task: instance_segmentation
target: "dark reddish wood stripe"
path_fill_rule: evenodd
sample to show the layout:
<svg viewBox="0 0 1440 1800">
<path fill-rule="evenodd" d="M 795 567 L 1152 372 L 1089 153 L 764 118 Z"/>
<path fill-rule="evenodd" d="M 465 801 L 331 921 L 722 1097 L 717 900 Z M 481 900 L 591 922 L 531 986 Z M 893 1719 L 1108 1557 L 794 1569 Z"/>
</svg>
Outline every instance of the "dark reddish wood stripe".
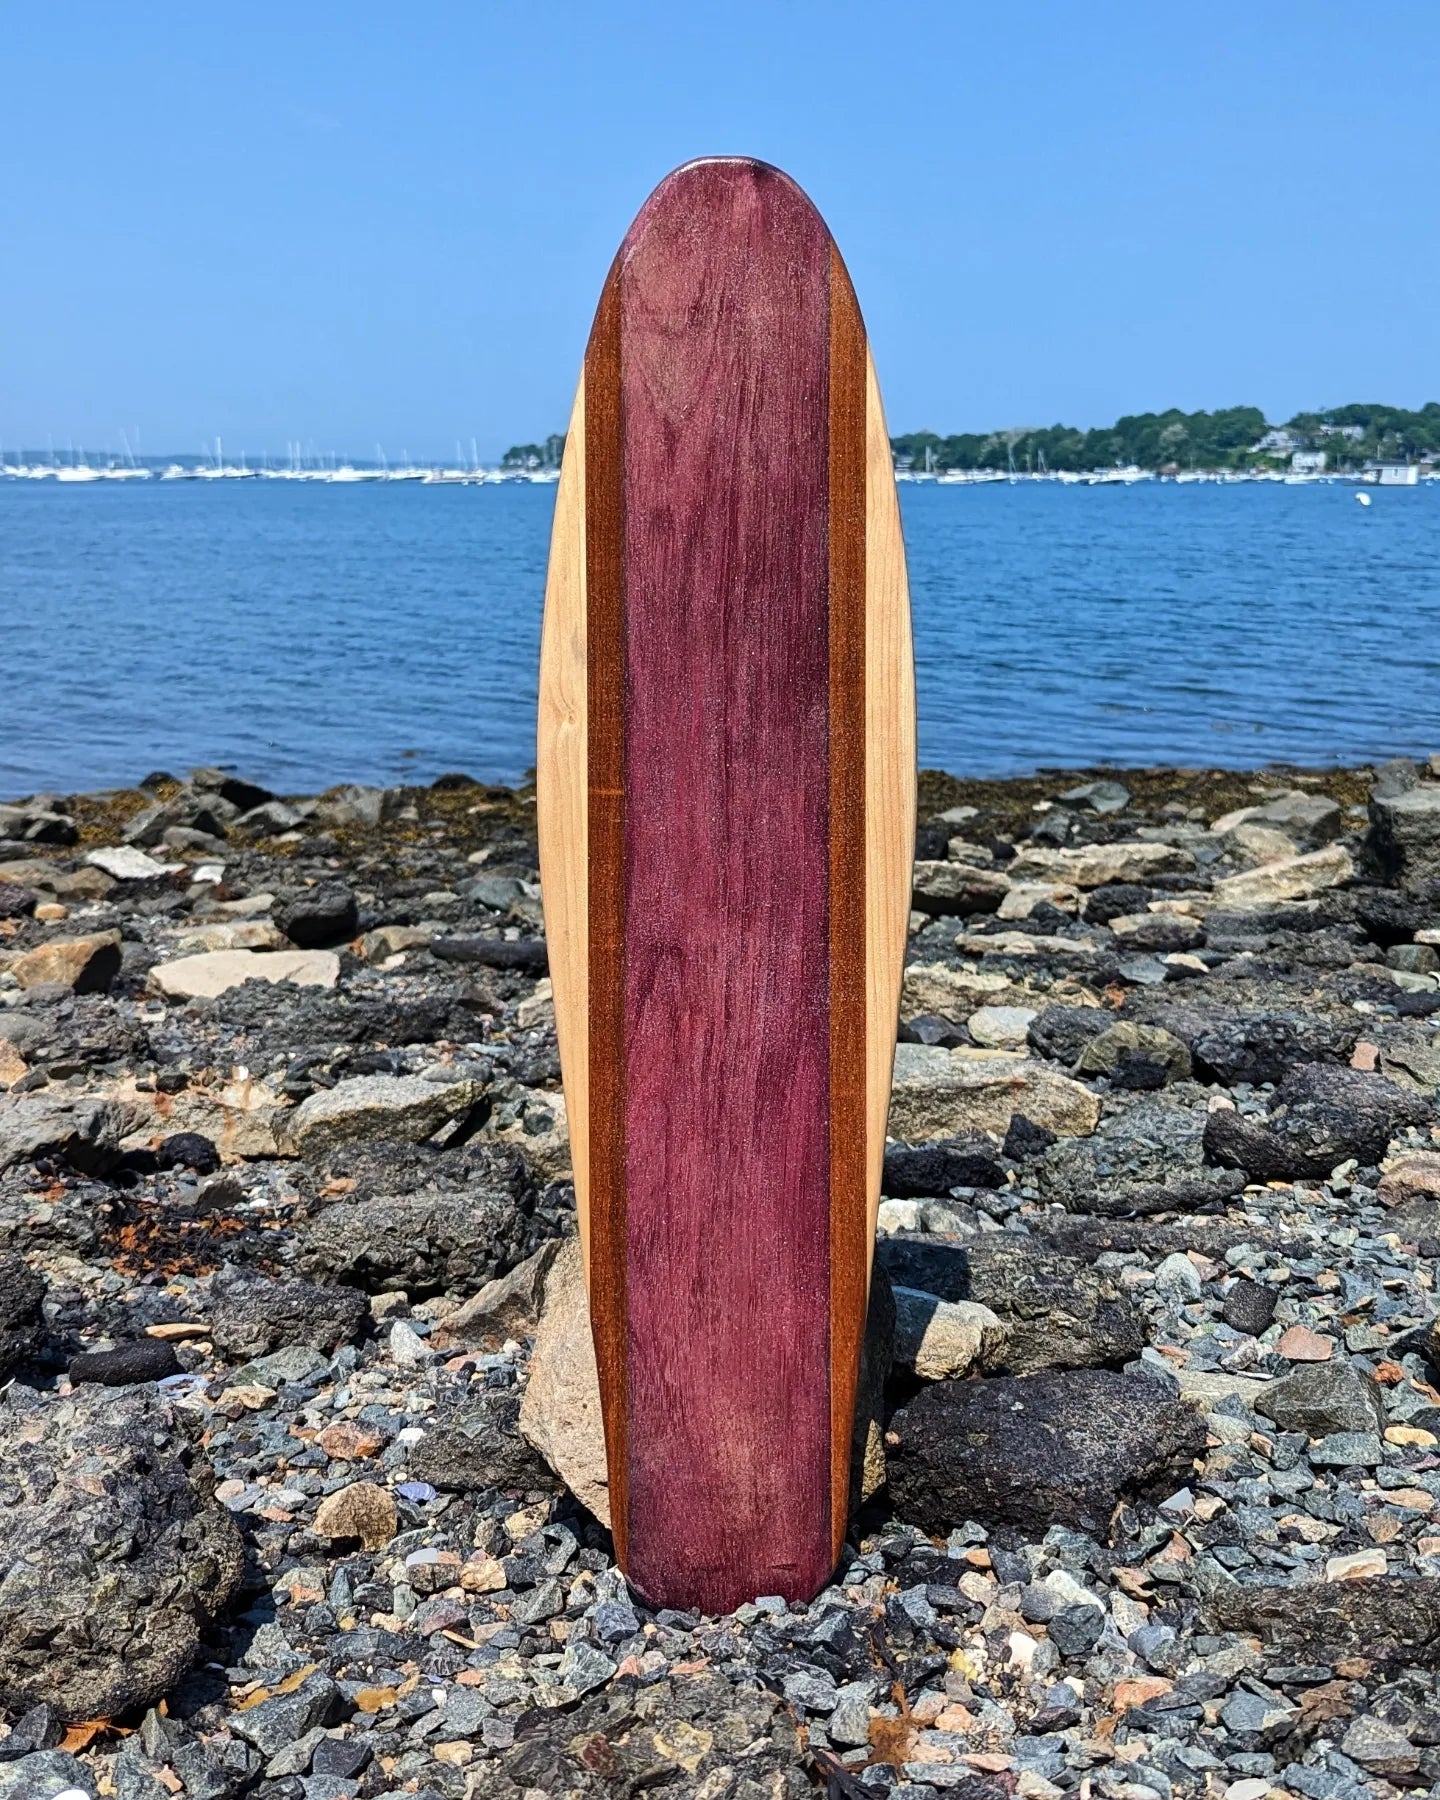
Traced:
<svg viewBox="0 0 1440 1800">
<path fill-rule="evenodd" d="M 623 1039 L 625 1006 L 624 833 L 624 556 L 623 431 L 620 372 L 620 306 L 617 265 L 602 294 L 585 361 L 585 530 L 587 663 L 589 1088 L 590 1302 L 606 1433 L 613 1529 L 619 1559 L 624 1565 L 627 1542 L 627 1405 L 625 1370 L 626 1267 L 625 1104 Z"/>
<path fill-rule="evenodd" d="M 625 1159 L 627 1208 L 629 1577 L 643 1595 L 720 1611 L 760 1592 L 810 1597 L 830 1574 L 829 792 L 828 235 L 810 203 L 787 179 L 762 165 L 720 160 L 680 170 L 647 203 L 621 254 L 621 387 L 624 423 L 625 609 Z"/>
<path fill-rule="evenodd" d="M 829 1066 L 830 1101 L 831 1517 L 832 1553 L 838 1556 L 848 1513 L 851 1438 L 867 1290 L 868 1249 L 866 1065 L 865 700 L 866 451 L 866 342 L 854 292 L 839 252 L 830 251 L 829 366 L 829 614 L 830 821 Z"/>
</svg>

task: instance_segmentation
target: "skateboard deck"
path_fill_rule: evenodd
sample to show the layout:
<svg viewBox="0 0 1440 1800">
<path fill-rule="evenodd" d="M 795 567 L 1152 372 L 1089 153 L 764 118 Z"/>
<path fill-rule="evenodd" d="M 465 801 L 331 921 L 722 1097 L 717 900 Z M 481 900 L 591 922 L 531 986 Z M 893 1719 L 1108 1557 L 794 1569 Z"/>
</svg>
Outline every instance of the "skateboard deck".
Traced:
<svg viewBox="0 0 1440 1800">
<path fill-rule="evenodd" d="M 784 173 L 748 158 L 713 158 L 682 166 L 651 195 L 626 236 L 603 288 L 575 401 L 556 501 L 541 653 L 537 802 L 549 956 L 601 1397 L 617 1558 L 635 1590 L 653 1604 L 720 1612 L 761 1594 L 808 1600 L 831 1576 L 846 1531 L 854 1412 L 891 1078 L 914 843 L 915 717 L 908 595 L 891 453 L 863 325 L 845 266 L 815 206 Z"/>
</svg>

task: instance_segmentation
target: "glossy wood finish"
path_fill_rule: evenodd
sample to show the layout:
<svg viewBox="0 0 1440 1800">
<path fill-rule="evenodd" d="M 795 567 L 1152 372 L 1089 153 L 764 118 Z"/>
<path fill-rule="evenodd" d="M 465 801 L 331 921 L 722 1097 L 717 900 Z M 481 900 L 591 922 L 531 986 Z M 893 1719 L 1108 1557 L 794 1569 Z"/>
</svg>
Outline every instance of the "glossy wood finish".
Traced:
<svg viewBox="0 0 1440 1800">
<path fill-rule="evenodd" d="M 543 645 L 538 789 L 547 925 L 606 1430 L 616 1548 L 632 1583 L 652 1601 L 722 1610 L 760 1592 L 810 1596 L 831 1573 L 846 1521 L 850 1439 L 903 948 L 913 827 L 913 696 L 903 564 L 887 445 L 858 309 L 843 265 L 810 201 L 780 172 L 737 158 L 677 170 L 647 202 L 617 257 L 596 315 L 558 497 Z"/>
</svg>

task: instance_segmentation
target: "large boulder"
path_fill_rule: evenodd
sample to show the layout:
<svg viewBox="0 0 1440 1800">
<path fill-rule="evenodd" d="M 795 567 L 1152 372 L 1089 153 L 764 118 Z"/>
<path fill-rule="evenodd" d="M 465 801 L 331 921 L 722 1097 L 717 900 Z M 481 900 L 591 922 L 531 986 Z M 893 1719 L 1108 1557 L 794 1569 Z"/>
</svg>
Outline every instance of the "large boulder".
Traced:
<svg viewBox="0 0 1440 1800">
<path fill-rule="evenodd" d="M 879 1240 L 876 1257 L 894 1285 L 935 1295 L 941 1302 L 977 1302 L 1000 1319 L 1006 1336 L 993 1353 L 993 1364 L 1019 1376 L 1047 1370 L 1124 1363 L 1139 1355 L 1146 1339 L 1140 1315 L 1113 1275 L 1028 1237 L 990 1233 L 962 1246 L 933 1238 L 893 1236 Z"/>
<path fill-rule="evenodd" d="M 1067 1525 L 1102 1536 L 1118 1502 L 1177 1483 L 1207 1446 L 1204 1422 L 1165 1382 L 1145 1376 L 1086 1369 L 1016 1378 L 944 1382 L 927 1387 L 893 1418 L 886 1440 L 890 1495 L 900 1518 L 938 1536 L 965 1520 L 1011 1526 L 1040 1538 L 1054 1525 Z"/>
<path fill-rule="evenodd" d="M 298 892 L 284 903 L 276 913 L 276 923 L 289 940 L 301 949 L 310 949 L 342 942 L 354 936 L 358 928 L 359 916 L 356 896 L 350 888 L 341 882 L 329 881 Z"/>
<path fill-rule="evenodd" d="M 1353 879 L 1356 872 L 1353 860 L 1342 846 L 1333 844 L 1316 852 L 1279 859 L 1215 882 L 1215 898 L 1221 906 L 1237 910 L 1260 909 L 1280 902 L 1309 898 Z"/>
<path fill-rule="evenodd" d="M 915 1143 L 970 1132 L 986 1132 L 1003 1137 L 1016 1113 L 1060 1136 L 1083 1136 L 1094 1130 L 1100 1110 L 1098 1097 L 1087 1088 L 1042 1063 L 1000 1053 L 982 1056 L 958 1054 L 937 1046 L 901 1043 L 896 1048 L 889 1123 L 891 1135 Z"/>
<path fill-rule="evenodd" d="M 45 1703 L 64 1721 L 109 1717 L 156 1703 L 192 1664 L 204 1634 L 224 1611 L 240 1580 L 244 1547 L 230 1514 L 213 1499 L 213 1475 L 195 1452 L 188 1429 L 153 1388 L 87 1388 L 59 1400 L 16 1387 L 0 1398 L 0 1703 L 16 1712 Z"/>
<path fill-rule="evenodd" d="M 269 951 L 235 948 L 207 951 L 157 964 L 150 969 L 146 982 L 152 991 L 163 998 L 178 1000 L 201 998 L 215 999 L 252 981 L 270 984 L 287 983 L 302 987 L 334 988 L 339 978 L 339 959 L 333 952 L 309 950 Z"/>
<path fill-rule="evenodd" d="M 1210 1114 L 1205 1125 L 1205 1151 L 1212 1163 L 1242 1169 L 1253 1181 L 1324 1180 L 1340 1164 L 1354 1157 L 1363 1165 L 1379 1164 L 1391 1139 L 1405 1127 L 1428 1124 L 1433 1110 L 1427 1099 L 1376 1074 L 1315 1063 L 1292 1070 L 1277 1088 L 1269 1114 L 1263 1123 L 1226 1108 Z"/>
<path fill-rule="evenodd" d="M 1440 784 L 1430 783 L 1397 794 L 1371 797 L 1367 847 L 1372 860 L 1383 877 L 1412 887 L 1440 879 Z"/>
<path fill-rule="evenodd" d="M 1339 804 L 1326 795 L 1291 790 L 1264 804 L 1241 808 L 1217 818 L 1210 826 L 1211 833 L 1226 835 L 1249 823 L 1279 831 L 1303 850 L 1317 849 L 1334 840 L 1341 833 L 1343 818 Z"/>
<path fill-rule="evenodd" d="M 935 916 L 972 916 L 996 912 L 1010 885 L 1006 876 L 996 871 L 974 868 L 950 861 L 918 861 L 914 866 L 912 904 L 914 909 Z"/>
</svg>

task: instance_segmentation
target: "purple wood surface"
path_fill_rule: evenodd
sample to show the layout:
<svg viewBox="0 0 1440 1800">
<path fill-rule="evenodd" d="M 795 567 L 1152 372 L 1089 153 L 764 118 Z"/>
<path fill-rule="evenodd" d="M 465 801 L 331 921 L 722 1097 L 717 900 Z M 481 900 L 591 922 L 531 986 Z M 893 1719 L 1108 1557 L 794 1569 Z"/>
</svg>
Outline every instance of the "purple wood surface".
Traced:
<svg viewBox="0 0 1440 1800">
<path fill-rule="evenodd" d="M 813 207 L 785 177 L 756 165 L 716 162 L 690 168 L 660 190 L 637 221 L 622 257 L 620 345 L 625 527 L 625 1048 L 629 1573 L 640 1592 L 715 1609 L 759 1592 L 814 1591 L 831 1569 L 829 1474 L 828 344 L 829 236 Z"/>
</svg>

